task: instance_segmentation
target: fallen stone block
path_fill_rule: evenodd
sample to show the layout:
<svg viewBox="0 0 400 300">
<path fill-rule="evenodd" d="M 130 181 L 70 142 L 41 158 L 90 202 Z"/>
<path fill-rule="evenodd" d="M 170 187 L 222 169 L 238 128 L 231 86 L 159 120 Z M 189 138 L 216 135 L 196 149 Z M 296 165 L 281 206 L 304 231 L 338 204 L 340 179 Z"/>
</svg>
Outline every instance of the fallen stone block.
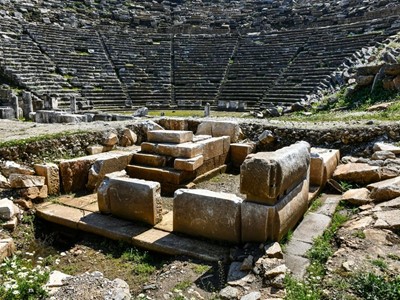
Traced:
<svg viewBox="0 0 400 300">
<path fill-rule="evenodd" d="M 1 174 L 0 175 L 0 188 L 7 189 L 11 188 L 10 184 L 7 178 Z"/>
<path fill-rule="evenodd" d="M 195 157 L 186 159 L 182 158 L 176 158 L 174 161 L 174 169 L 178 170 L 189 171 L 193 171 L 200 167 L 203 164 L 204 160 L 203 156 L 201 155 Z"/>
<path fill-rule="evenodd" d="M 210 135 L 214 137 L 229 136 L 232 143 L 236 143 L 243 138 L 243 134 L 241 128 L 237 122 L 231 122 L 211 121 L 206 121 L 199 124 L 197 130 L 196 135 Z"/>
<path fill-rule="evenodd" d="M 4 260 L 4 258 L 11 256 L 16 250 L 16 247 L 12 238 L 6 238 L 4 239 L 0 239 L 0 262 Z"/>
<path fill-rule="evenodd" d="M 202 154 L 202 146 L 196 143 L 191 143 L 191 142 L 179 144 L 160 144 L 145 142 L 141 144 L 141 151 L 145 153 L 152 153 L 166 156 L 186 158 L 191 158 Z"/>
<path fill-rule="evenodd" d="M 304 180 L 279 202 L 273 206 L 251 202 L 246 200 L 242 202 L 241 211 L 241 228 L 242 242 L 265 242 L 266 240 L 275 241 L 279 241 L 290 229 L 294 228 L 298 221 L 302 218 L 308 207 L 308 192 L 309 184 L 308 180 Z"/>
<path fill-rule="evenodd" d="M 240 208 L 242 199 L 233 194 L 212 192 L 207 190 L 198 190 L 180 189 L 175 192 L 173 203 L 173 227 L 174 231 L 184 233 L 190 235 L 199 236 L 211 239 L 239 243 L 241 238 L 240 217 Z"/>
<path fill-rule="evenodd" d="M 16 228 L 19 222 L 18 218 L 15 216 L 14 215 L 11 219 L 1 224 L 3 229 L 13 232 Z"/>
<path fill-rule="evenodd" d="M 342 196 L 342 200 L 346 201 L 354 205 L 359 205 L 359 206 L 370 203 L 371 201 L 370 195 L 370 191 L 366 188 L 361 188 L 357 189 L 351 189 L 345 192 Z"/>
<path fill-rule="evenodd" d="M 400 197 L 398 197 L 393 199 L 379 204 L 375 206 L 375 208 L 380 209 L 384 211 L 387 210 L 400 209 Z"/>
<path fill-rule="evenodd" d="M 378 142 L 374 144 L 373 149 L 375 152 L 378 151 L 389 151 L 395 154 L 400 154 L 400 147 L 398 147 L 394 145 L 386 143 L 384 143 Z"/>
<path fill-rule="evenodd" d="M 193 132 L 191 131 L 169 130 L 155 130 L 151 131 L 147 131 L 147 138 L 148 142 L 161 143 L 169 143 L 178 144 L 187 142 L 191 142 L 193 139 Z"/>
<path fill-rule="evenodd" d="M 314 185 L 324 187 L 326 183 L 332 176 L 335 170 L 339 163 L 340 159 L 340 154 L 339 150 L 332 149 L 316 148 L 311 148 L 310 174 L 310 185 Z"/>
<path fill-rule="evenodd" d="M 132 152 L 120 152 L 115 151 L 111 152 L 105 153 L 97 158 L 90 168 L 88 174 L 88 181 L 86 186 L 88 190 L 96 190 L 104 178 L 106 174 L 124 170 L 131 160 L 134 153 Z"/>
<path fill-rule="evenodd" d="M 383 228 L 387 228 L 392 230 L 396 230 L 400 229 L 400 212 L 399 208 L 394 210 L 375 212 L 374 214 L 377 220 L 377 223 L 379 220 L 381 225 L 379 227 Z M 384 224 L 386 223 L 387 225 Z"/>
<path fill-rule="evenodd" d="M 45 183 L 45 177 L 41 176 L 29 175 L 16 174 L 14 173 L 9 176 L 9 180 L 11 188 L 21 188 L 38 187 L 43 186 Z"/>
<path fill-rule="evenodd" d="M 37 175 L 45 177 L 45 185 L 47 185 L 48 193 L 49 194 L 51 195 L 55 195 L 60 193 L 60 182 L 59 167 L 55 164 L 51 163 L 47 163 L 45 164 L 35 164 L 34 167 L 35 171 Z"/>
<path fill-rule="evenodd" d="M 253 143 L 233 143 L 231 144 L 230 145 L 230 159 L 234 167 L 239 168 L 249 154 L 254 152 L 255 150 L 255 146 L 257 146 Z"/>
<path fill-rule="evenodd" d="M 35 172 L 32 168 L 25 166 L 19 164 L 13 161 L 4 161 L 0 166 L 1 173 L 6 177 L 9 177 L 12 173 L 24 175 L 33 175 L 36 173 Z"/>
<path fill-rule="evenodd" d="M 250 154 L 241 166 L 240 179 L 240 192 L 247 195 L 247 200 L 264 204 L 273 205 L 279 201 L 279 197 L 283 196 L 300 183 L 308 176 L 310 160 L 310 152 L 309 144 L 305 142 L 300 142 L 273 152 L 261 152 L 254 154 Z"/>
<path fill-rule="evenodd" d="M 398 171 L 394 169 L 384 167 L 374 166 L 364 163 L 346 163 L 338 166 L 333 174 L 333 178 L 338 181 L 345 181 L 352 182 L 360 184 L 367 184 L 391 178 L 395 177 L 399 175 Z"/>
<path fill-rule="evenodd" d="M 114 177 L 110 178 L 107 177 L 101 184 L 98 190 L 98 203 L 100 212 L 105 213 L 110 213 L 115 216 L 130 220 L 143 222 L 154 225 L 160 222 L 162 218 L 162 206 L 160 192 L 161 188 L 159 182 L 141 180 L 139 179 Z"/>
<path fill-rule="evenodd" d="M 47 185 L 44 185 L 40 187 L 34 187 L 24 188 L 19 190 L 20 192 L 21 197 L 22 197 L 29 200 L 42 199 L 44 199 L 48 197 L 48 189 Z"/>
<path fill-rule="evenodd" d="M 113 146 L 108 146 L 96 145 L 92 145 L 94 146 L 89 146 L 86 148 L 86 152 L 90 155 L 100 154 L 101 153 L 111 151 L 113 148 Z"/>
<path fill-rule="evenodd" d="M 165 167 L 166 165 L 167 160 L 165 156 L 155 155 L 157 154 L 139 153 L 134 153 L 132 159 L 132 163 L 140 165 L 148 166 L 153 167 Z"/>
<path fill-rule="evenodd" d="M 158 120 L 158 123 L 164 128 L 170 130 L 188 130 L 188 120 L 184 119 L 170 118 L 162 118 Z"/>
<path fill-rule="evenodd" d="M 119 141 L 120 145 L 124 147 L 130 146 L 135 144 L 137 141 L 137 135 L 131 130 L 127 128 L 125 129 L 124 129 L 123 133 Z"/>
<path fill-rule="evenodd" d="M 19 210 L 17 206 L 10 200 L 6 198 L 4 198 L 0 200 L 0 219 L 3 220 L 11 220 L 15 215 L 19 213 Z"/>
<path fill-rule="evenodd" d="M 396 159 L 396 155 L 393 152 L 389 151 L 375 151 L 371 157 L 371 160 L 381 160 L 392 159 Z"/>
<path fill-rule="evenodd" d="M 389 179 L 371 184 L 370 183 L 367 187 L 370 191 L 370 197 L 374 202 L 378 202 L 390 200 L 399 196 L 400 196 L 400 176 L 390 179 Z"/>
<path fill-rule="evenodd" d="M 117 134 L 113 132 L 108 132 L 103 135 L 102 144 L 102 145 L 107 146 L 113 146 L 117 144 L 119 140 Z"/>
</svg>

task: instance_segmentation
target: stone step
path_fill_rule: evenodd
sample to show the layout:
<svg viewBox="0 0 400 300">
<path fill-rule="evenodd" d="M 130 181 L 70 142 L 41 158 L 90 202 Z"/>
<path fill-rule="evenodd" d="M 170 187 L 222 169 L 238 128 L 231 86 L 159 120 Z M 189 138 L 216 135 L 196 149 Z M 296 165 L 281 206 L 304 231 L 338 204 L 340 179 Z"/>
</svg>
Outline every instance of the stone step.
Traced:
<svg viewBox="0 0 400 300">
<path fill-rule="evenodd" d="M 46 203 L 37 208 L 36 212 L 37 216 L 47 221 L 68 227 L 73 229 L 87 232 L 102 236 L 117 241 L 123 241 L 148 250 L 170 255 L 184 255 L 208 261 L 220 261 L 228 258 L 229 251 L 229 247 L 214 244 L 192 238 L 179 236 L 170 232 L 148 227 L 138 223 L 126 220 L 119 219 L 108 215 L 104 215 L 87 209 L 76 208 L 53 203 Z"/>
<path fill-rule="evenodd" d="M 141 144 L 141 148 L 142 152 L 162 155 L 175 157 L 180 158 L 191 158 L 202 154 L 203 149 L 202 145 L 195 143 L 188 142 L 179 144 L 161 144 L 155 143 L 145 142 Z"/>
<path fill-rule="evenodd" d="M 193 139 L 193 133 L 192 131 L 170 130 L 151 130 L 153 131 L 148 131 L 147 136 L 147 138 L 149 142 L 160 143 L 168 143 L 179 144 L 187 142 L 191 142 Z"/>
<path fill-rule="evenodd" d="M 138 152 L 140 153 L 135 153 L 132 158 L 132 163 L 136 164 L 137 165 L 142 165 L 152 167 L 165 167 L 167 162 L 167 158 L 164 156 L 152 154 L 144 153 L 142 153 Z"/>
<path fill-rule="evenodd" d="M 130 177 L 135 178 L 154 181 L 160 182 L 163 186 L 164 183 L 176 185 L 177 186 L 189 182 L 195 178 L 195 173 L 191 172 L 176 170 L 172 168 L 157 168 L 142 166 L 128 165 L 126 169 L 127 172 Z"/>
</svg>

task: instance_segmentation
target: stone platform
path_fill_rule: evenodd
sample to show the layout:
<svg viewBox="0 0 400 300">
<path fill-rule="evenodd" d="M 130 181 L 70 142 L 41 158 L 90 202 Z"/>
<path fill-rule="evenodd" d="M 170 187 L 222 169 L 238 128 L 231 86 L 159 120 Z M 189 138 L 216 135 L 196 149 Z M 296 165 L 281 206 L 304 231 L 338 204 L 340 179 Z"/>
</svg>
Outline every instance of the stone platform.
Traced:
<svg viewBox="0 0 400 300">
<path fill-rule="evenodd" d="M 120 240 L 145 249 L 171 255 L 184 255 L 208 261 L 217 261 L 226 259 L 229 254 L 229 248 L 203 241 L 193 238 L 172 233 L 173 216 L 171 212 L 164 214 L 162 222 L 153 227 L 141 223 L 119 219 L 111 216 L 99 213 L 96 193 L 91 195 L 75 198 L 68 196 L 64 196 L 60 197 L 54 201 L 45 203 L 37 207 L 37 216 L 47 221 L 65 226 L 73 229 L 95 234 L 114 240 Z"/>
</svg>

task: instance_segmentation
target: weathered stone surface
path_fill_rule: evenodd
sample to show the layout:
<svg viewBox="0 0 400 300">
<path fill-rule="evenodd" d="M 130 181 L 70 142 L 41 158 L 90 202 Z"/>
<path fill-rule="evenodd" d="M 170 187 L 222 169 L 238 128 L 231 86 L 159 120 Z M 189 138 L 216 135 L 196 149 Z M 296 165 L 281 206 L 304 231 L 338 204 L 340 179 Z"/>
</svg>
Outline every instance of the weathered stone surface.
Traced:
<svg viewBox="0 0 400 300">
<path fill-rule="evenodd" d="M 90 155 L 100 154 L 101 153 L 111 151 L 113 147 L 111 146 L 93 145 L 94 146 L 89 146 L 86 148 L 86 152 Z"/>
<path fill-rule="evenodd" d="M 127 128 L 125 129 L 124 129 L 123 133 L 119 141 L 120 145 L 124 147 L 130 146 L 135 144 L 137 141 L 137 135 L 131 130 Z"/>
<path fill-rule="evenodd" d="M 315 185 L 323 187 L 326 183 L 332 176 L 340 160 L 340 151 L 335 149 L 311 148 L 310 174 L 310 185 Z"/>
<path fill-rule="evenodd" d="M 394 145 L 386 143 L 385 143 L 378 142 L 374 144 L 373 149 L 375 151 L 389 151 L 395 154 L 400 154 L 400 147 L 398 147 Z"/>
<path fill-rule="evenodd" d="M 155 130 L 151 131 L 147 131 L 147 138 L 149 142 L 160 143 L 169 143 L 178 144 L 187 142 L 191 142 L 193 139 L 193 132 L 191 131 L 168 130 L 167 130 Z"/>
<path fill-rule="evenodd" d="M 272 132 L 273 131 L 267 130 L 266 130 L 262 132 L 262 133 L 258 138 L 259 143 L 264 145 L 267 144 L 271 143 L 275 141 L 275 137 Z"/>
<path fill-rule="evenodd" d="M 141 144 L 141 150 L 146 153 L 151 153 L 168 156 L 186 158 L 191 158 L 200 155 L 202 155 L 203 151 L 202 145 L 195 143 L 187 142 L 189 143 L 175 144 L 160 144 L 145 142 Z"/>
<path fill-rule="evenodd" d="M 239 290 L 236 288 L 230 286 L 226 286 L 228 287 L 223 288 L 219 293 L 220 298 L 224 300 L 234 300 L 238 298 L 239 296 Z"/>
<path fill-rule="evenodd" d="M 227 277 L 227 282 L 230 283 L 241 280 L 247 276 L 248 272 L 241 271 L 241 267 L 242 263 L 240 262 L 232 262 L 230 265 Z"/>
<path fill-rule="evenodd" d="M 396 157 L 396 156 L 393 152 L 389 151 L 385 150 L 387 151 L 378 151 L 374 152 L 372 156 L 371 157 L 372 160 L 378 160 L 395 159 Z"/>
<path fill-rule="evenodd" d="M 55 164 L 51 163 L 47 163 L 45 164 L 35 164 L 34 167 L 35 171 L 37 175 L 45 177 L 45 185 L 47 185 L 48 193 L 48 194 L 53 195 L 59 194 L 60 190 L 60 182 L 59 167 Z"/>
<path fill-rule="evenodd" d="M 98 156 L 97 158 L 90 168 L 88 172 L 88 181 L 86 187 L 90 190 L 96 190 L 104 178 L 106 174 L 124 170 L 131 160 L 134 153 L 132 152 L 122 152 L 112 151 Z"/>
<path fill-rule="evenodd" d="M 196 190 L 180 189 L 175 192 L 173 203 L 173 225 L 174 231 L 185 233 L 191 235 L 199 236 L 217 240 L 221 240 L 231 242 L 240 242 L 240 207 L 242 199 L 232 194 L 214 192 L 206 190 Z"/>
<path fill-rule="evenodd" d="M 205 121 L 200 124 L 197 129 L 196 135 L 210 135 L 214 137 L 229 136 L 232 143 L 236 143 L 243 138 L 243 134 L 241 129 L 238 123 L 236 122 Z"/>
<path fill-rule="evenodd" d="M 395 210 L 383 211 L 373 213 L 378 220 L 381 220 L 388 224 L 388 225 L 384 227 L 394 230 L 400 229 L 400 210 L 398 209 Z"/>
<path fill-rule="evenodd" d="M 293 276 L 298 279 L 303 279 L 305 274 L 306 274 L 307 268 L 310 264 L 310 263 L 309 259 L 296 255 L 288 254 L 289 255 L 284 255 L 285 262 L 288 267 L 291 271 Z"/>
<path fill-rule="evenodd" d="M 247 194 L 247 200 L 272 205 L 278 203 L 278 198 L 286 193 L 303 181 L 308 175 L 310 161 L 309 144 L 305 142 L 300 142 L 273 152 L 261 152 L 254 154 L 250 154 L 241 166 L 240 183 L 240 187 L 241 193 Z"/>
<path fill-rule="evenodd" d="M 398 171 L 389 168 L 374 166 L 364 163 L 346 163 L 338 166 L 333 175 L 333 179 L 341 181 L 347 181 L 362 184 L 367 184 L 398 176 Z"/>
<path fill-rule="evenodd" d="M 34 175 L 35 171 L 31 168 L 26 166 L 21 165 L 13 161 L 4 161 L 0 166 L 1 173 L 5 176 L 8 177 L 13 173 L 25 175 Z"/>
<path fill-rule="evenodd" d="M 345 192 L 342 196 L 342 200 L 344 200 L 352 204 L 357 205 L 363 205 L 371 202 L 370 193 L 370 191 L 366 188 L 360 188 L 358 189 L 351 189 Z"/>
<path fill-rule="evenodd" d="M 400 177 L 394 177 L 396 178 L 389 179 L 371 184 L 366 187 L 371 191 L 370 195 L 370 198 L 377 202 L 390 200 L 399 196 L 400 196 Z"/>
<path fill-rule="evenodd" d="M 240 268 L 241 271 L 250 271 L 253 267 L 254 257 L 251 255 L 248 256 L 244 259 Z"/>
<path fill-rule="evenodd" d="M 255 146 L 257 146 L 253 143 L 232 143 L 230 146 L 230 158 L 233 165 L 235 167 L 239 168 L 246 158 L 248 154 L 253 153 L 255 150 Z"/>
<path fill-rule="evenodd" d="M 144 133 L 146 137 L 148 131 L 157 130 L 164 130 L 164 128 L 153 121 L 149 120 L 146 120 L 136 124 Z"/>
<path fill-rule="evenodd" d="M 9 182 L 7 178 L 1 174 L 0 175 L 0 188 L 7 189 L 9 189 L 11 187 Z"/>
<path fill-rule="evenodd" d="M 44 185 L 40 187 L 32 187 L 20 189 L 20 195 L 26 199 L 32 200 L 37 199 L 44 199 L 48 197 L 48 189 L 47 185 Z"/>
<path fill-rule="evenodd" d="M 288 231 L 294 227 L 304 214 L 306 212 L 308 205 L 308 192 L 309 184 L 307 180 L 304 180 L 280 201 L 276 204 L 272 206 L 250 202 L 246 200 L 242 202 L 241 211 L 242 242 L 265 242 L 266 240 L 279 241 Z"/>
<path fill-rule="evenodd" d="M 376 208 L 384 210 L 395 209 L 396 209 L 400 208 L 400 196 L 389 201 L 384 202 L 377 205 L 376 204 Z"/>
<path fill-rule="evenodd" d="M 317 237 L 323 234 L 324 230 L 329 226 L 331 222 L 331 218 L 327 216 L 320 214 L 312 213 L 308 213 L 304 218 L 302 222 L 298 226 L 293 234 L 292 239 L 298 240 L 304 242 L 312 244 L 313 240 Z"/>
<path fill-rule="evenodd" d="M 113 146 L 117 144 L 119 140 L 117 134 L 113 132 L 107 132 L 109 133 L 105 133 L 103 137 L 102 144 L 105 146 Z"/>
<path fill-rule="evenodd" d="M 0 262 L 4 260 L 5 257 L 9 257 L 10 256 L 16 251 L 16 247 L 12 238 L 6 238 L 4 239 L 0 239 Z"/>
<path fill-rule="evenodd" d="M 288 272 L 288 269 L 286 265 L 282 264 L 272 269 L 266 271 L 265 273 L 265 277 L 268 278 L 272 278 L 277 276 L 281 274 L 284 274 Z"/>
<path fill-rule="evenodd" d="M 180 158 L 176 158 L 174 161 L 174 168 L 178 170 L 189 171 L 193 171 L 197 169 L 203 164 L 204 160 L 203 154 L 195 157 L 186 159 Z"/>
<path fill-rule="evenodd" d="M 275 242 L 271 244 L 265 246 L 265 250 L 267 257 L 271 258 L 275 258 L 282 259 L 283 257 L 283 253 L 280 244 L 277 242 Z"/>
<path fill-rule="evenodd" d="M 59 163 L 61 182 L 65 193 L 75 192 L 84 190 L 88 181 L 89 170 L 92 165 L 100 154 L 66 160 Z"/>
<path fill-rule="evenodd" d="M 223 154 L 224 152 L 224 138 L 222 137 L 214 137 L 212 138 L 203 140 L 196 143 L 197 144 L 202 147 L 202 154 L 204 158 L 205 161 Z"/>
<path fill-rule="evenodd" d="M 25 175 L 13 173 L 9 177 L 10 186 L 13 188 L 19 188 L 38 187 L 43 186 L 45 183 L 45 177 L 41 176 L 29 175 Z"/>
<path fill-rule="evenodd" d="M 157 154 L 139 153 L 134 153 L 132 158 L 132 162 L 135 164 L 147 166 L 156 167 L 164 167 L 166 164 L 167 160 L 165 156 L 155 155 Z"/>
<path fill-rule="evenodd" d="M 240 300 L 257 300 L 261 299 L 261 293 L 258 291 L 255 291 L 251 292 L 241 297 Z"/>
<path fill-rule="evenodd" d="M 19 211 L 18 209 L 12 201 L 6 198 L 0 200 L 0 219 L 3 220 L 11 220 Z"/>
<path fill-rule="evenodd" d="M 98 198 L 99 210 L 103 213 L 110 213 L 115 216 L 130 220 L 139 221 L 154 225 L 161 221 L 162 217 L 162 208 L 160 192 L 161 188 L 160 184 L 156 182 L 130 178 L 120 178 L 116 177 L 112 178 L 107 177 L 101 184 L 98 190 Z"/>
<path fill-rule="evenodd" d="M 19 222 L 18 218 L 15 216 L 9 220 L 3 223 L 2 224 L 2 228 L 4 228 L 6 230 L 11 231 L 11 232 L 15 230 Z"/>
<path fill-rule="evenodd" d="M 167 117 L 169 118 L 162 118 L 158 120 L 158 123 L 164 128 L 170 130 L 188 130 L 188 121 L 187 119 L 173 118 Z"/>
</svg>

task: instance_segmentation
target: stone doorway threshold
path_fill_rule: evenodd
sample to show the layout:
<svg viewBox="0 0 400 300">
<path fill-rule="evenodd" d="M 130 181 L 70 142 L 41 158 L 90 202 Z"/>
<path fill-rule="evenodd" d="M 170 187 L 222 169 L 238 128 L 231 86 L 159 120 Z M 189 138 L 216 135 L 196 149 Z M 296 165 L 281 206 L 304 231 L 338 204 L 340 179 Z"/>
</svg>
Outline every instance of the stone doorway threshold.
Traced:
<svg viewBox="0 0 400 300">
<path fill-rule="evenodd" d="M 200 240 L 193 238 L 172 233 L 172 211 L 164 215 L 162 222 L 153 227 L 127 220 L 116 218 L 110 215 L 103 215 L 98 211 L 97 198 L 97 194 L 93 194 L 75 198 L 72 196 L 61 196 L 54 201 L 45 203 L 37 207 L 36 215 L 44 220 L 71 228 L 99 235 L 114 240 L 120 240 L 145 249 L 171 255 L 185 255 L 207 261 L 217 261 L 226 260 L 229 255 L 229 245 L 223 246 Z"/>
</svg>

